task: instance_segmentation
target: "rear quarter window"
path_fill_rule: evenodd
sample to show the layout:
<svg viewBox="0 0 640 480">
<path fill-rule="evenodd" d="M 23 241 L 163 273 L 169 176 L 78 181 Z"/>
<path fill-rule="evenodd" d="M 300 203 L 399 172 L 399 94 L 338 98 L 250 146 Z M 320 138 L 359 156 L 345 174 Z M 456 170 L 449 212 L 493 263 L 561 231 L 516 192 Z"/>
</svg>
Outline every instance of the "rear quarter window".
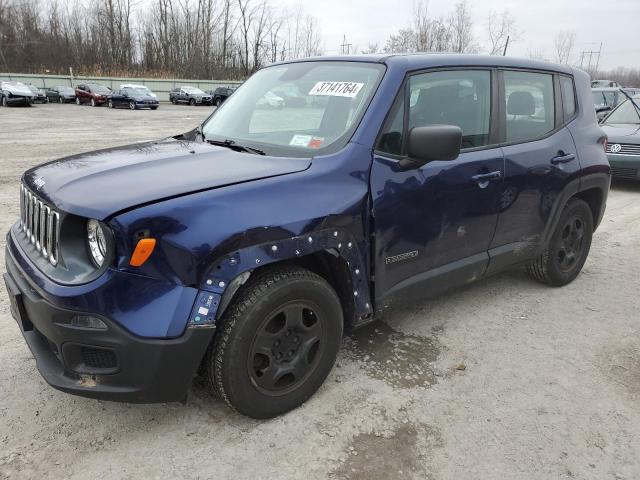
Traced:
<svg viewBox="0 0 640 480">
<path fill-rule="evenodd" d="M 560 82 L 564 115 L 564 120 L 566 121 L 570 119 L 575 115 L 576 109 L 576 102 L 575 95 L 574 82 L 571 77 L 564 76 L 560 76 Z"/>
</svg>

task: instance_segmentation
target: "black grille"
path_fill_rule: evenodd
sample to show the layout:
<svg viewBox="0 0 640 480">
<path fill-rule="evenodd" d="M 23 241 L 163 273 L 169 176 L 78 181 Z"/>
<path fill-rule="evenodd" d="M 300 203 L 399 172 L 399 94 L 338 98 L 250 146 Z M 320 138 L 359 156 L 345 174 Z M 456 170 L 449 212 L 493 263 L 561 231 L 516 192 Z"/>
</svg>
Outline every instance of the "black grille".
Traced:
<svg viewBox="0 0 640 480">
<path fill-rule="evenodd" d="M 637 180 L 638 178 L 638 169 L 634 168 L 620 167 L 612 166 L 611 169 L 612 176 L 621 178 Z"/>
<path fill-rule="evenodd" d="M 81 346 L 81 352 L 84 365 L 91 368 L 100 369 L 108 369 L 115 368 L 117 364 L 115 354 L 112 350 L 106 349 L 98 349 Z"/>
</svg>

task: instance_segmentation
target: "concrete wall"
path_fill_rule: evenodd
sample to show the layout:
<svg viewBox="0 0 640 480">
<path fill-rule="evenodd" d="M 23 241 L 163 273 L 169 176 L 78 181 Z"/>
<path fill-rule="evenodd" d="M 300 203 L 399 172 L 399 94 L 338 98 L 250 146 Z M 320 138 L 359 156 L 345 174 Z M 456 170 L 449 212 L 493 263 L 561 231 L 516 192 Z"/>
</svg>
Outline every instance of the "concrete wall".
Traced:
<svg viewBox="0 0 640 480">
<path fill-rule="evenodd" d="M 0 80 L 8 80 L 17 81 L 25 83 L 31 83 L 40 88 L 62 85 L 74 86 L 80 83 L 98 83 L 114 89 L 118 89 L 120 84 L 129 83 L 140 84 L 144 85 L 157 94 L 160 101 L 169 101 L 169 93 L 173 88 L 185 85 L 194 86 L 206 91 L 215 89 L 216 87 L 225 86 L 238 87 L 242 82 L 236 81 L 214 80 L 158 79 L 115 77 L 92 77 L 82 76 L 56 75 L 24 74 L 6 73 L 0 73 Z"/>
</svg>

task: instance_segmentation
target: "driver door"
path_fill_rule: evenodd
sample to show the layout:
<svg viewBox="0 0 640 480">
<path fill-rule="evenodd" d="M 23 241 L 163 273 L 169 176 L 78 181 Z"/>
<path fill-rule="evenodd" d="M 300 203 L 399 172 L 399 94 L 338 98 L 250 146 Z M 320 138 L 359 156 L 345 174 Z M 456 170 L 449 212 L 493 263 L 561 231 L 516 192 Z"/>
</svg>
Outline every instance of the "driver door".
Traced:
<svg viewBox="0 0 640 480">
<path fill-rule="evenodd" d="M 409 293 L 408 289 L 421 296 L 473 280 L 483 275 L 489 260 L 487 250 L 495 232 L 504 171 L 503 151 L 497 144 L 498 133 L 492 127 L 493 112 L 497 105 L 497 84 L 495 74 L 490 70 L 464 70 L 423 72 L 409 77 L 391 112 L 380 136 L 374 156 L 370 180 L 375 230 L 375 282 L 378 301 L 398 292 Z M 414 170 L 400 171 L 397 161 L 405 156 L 407 135 L 410 128 L 435 124 L 447 124 L 460 126 L 463 132 L 461 155 L 454 161 L 432 161 Z"/>
</svg>

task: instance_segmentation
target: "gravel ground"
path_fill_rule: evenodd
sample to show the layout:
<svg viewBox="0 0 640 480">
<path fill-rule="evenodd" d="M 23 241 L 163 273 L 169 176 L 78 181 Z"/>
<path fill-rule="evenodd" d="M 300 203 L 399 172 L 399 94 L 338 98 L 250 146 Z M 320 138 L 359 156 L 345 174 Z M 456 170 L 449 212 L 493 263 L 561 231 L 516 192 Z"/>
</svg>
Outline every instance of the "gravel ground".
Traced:
<svg viewBox="0 0 640 480">
<path fill-rule="evenodd" d="M 441 479 L 639 479 L 640 470 L 640 185 L 614 185 L 603 224 L 595 235 L 591 254 L 579 279 L 563 289 L 551 289 L 532 282 L 520 271 L 497 276 L 437 299 L 390 311 L 384 320 L 345 338 L 338 365 L 320 390 L 305 406 L 272 421 L 254 421 L 235 414 L 210 397 L 200 382 L 195 381 L 187 404 L 129 405 L 79 398 L 55 391 L 37 373 L 35 362 L 10 315 L 6 293 L 0 295 L 0 478 L 232 478 L 237 479 L 326 478 L 381 479 L 398 478 Z M 18 180 L 23 169 L 62 155 L 168 135 L 189 129 L 208 114 L 209 108 L 162 105 L 158 111 L 110 111 L 105 108 L 49 105 L 28 108 L 0 109 L 0 226 L 5 232 L 18 216 Z"/>
</svg>

